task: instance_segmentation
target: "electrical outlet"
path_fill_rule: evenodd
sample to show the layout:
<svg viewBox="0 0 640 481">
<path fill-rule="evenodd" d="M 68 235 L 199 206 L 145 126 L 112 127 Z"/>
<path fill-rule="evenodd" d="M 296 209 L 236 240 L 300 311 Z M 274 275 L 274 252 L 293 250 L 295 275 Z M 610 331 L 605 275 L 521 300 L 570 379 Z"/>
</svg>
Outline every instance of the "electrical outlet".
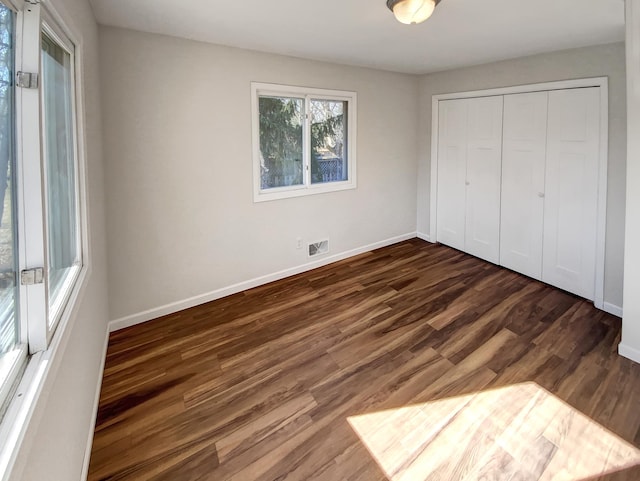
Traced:
<svg viewBox="0 0 640 481">
<path fill-rule="evenodd" d="M 303 239 L 300 237 L 299 236 L 296 240 L 296 248 L 298 249 L 302 249 L 303 245 Z"/>
</svg>

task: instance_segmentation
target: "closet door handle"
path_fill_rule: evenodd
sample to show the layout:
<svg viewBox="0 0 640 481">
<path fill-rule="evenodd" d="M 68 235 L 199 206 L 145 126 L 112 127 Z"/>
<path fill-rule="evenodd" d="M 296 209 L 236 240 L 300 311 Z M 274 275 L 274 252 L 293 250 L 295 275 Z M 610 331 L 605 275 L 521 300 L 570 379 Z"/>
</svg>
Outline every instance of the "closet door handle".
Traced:
<svg viewBox="0 0 640 481">
<path fill-rule="evenodd" d="M 543 192 L 538 192 L 538 197 L 543 198 L 545 197 L 545 193 Z"/>
<path fill-rule="evenodd" d="M 465 185 L 468 186 L 470 185 L 470 181 L 465 181 Z"/>
</svg>

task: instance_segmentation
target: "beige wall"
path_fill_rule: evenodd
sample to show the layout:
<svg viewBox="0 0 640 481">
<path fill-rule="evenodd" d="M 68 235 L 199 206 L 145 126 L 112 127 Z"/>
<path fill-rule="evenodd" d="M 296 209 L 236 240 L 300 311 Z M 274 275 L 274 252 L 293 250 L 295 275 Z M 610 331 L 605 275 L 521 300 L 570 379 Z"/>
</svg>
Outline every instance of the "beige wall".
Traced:
<svg viewBox="0 0 640 481">
<path fill-rule="evenodd" d="M 109 262 L 110 312 L 112 319 L 120 319 L 266 275 L 309 263 L 305 250 L 296 248 L 297 236 L 307 243 L 329 237 L 331 254 L 337 254 L 415 231 L 416 213 L 417 77 L 298 59 L 101 26 L 100 33 L 100 53 L 105 144 Z M 357 189 L 253 204 L 250 81 L 266 82 L 355 91 L 358 96 L 357 149 Z"/>
<path fill-rule="evenodd" d="M 609 76 L 609 154 L 607 212 L 605 286 L 604 301 L 620 308 L 622 304 L 625 197 L 626 142 L 626 100 L 624 43 L 561 51 L 427 75 L 420 77 L 419 165 L 418 170 L 417 231 L 429 235 L 431 124 L 431 97 L 435 94 L 458 92 L 568 79 Z"/>
<path fill-rule="evenodd" d="M 80 479 L 86 447 L 93 419 L 94 402 L 104 351 L 107 321 L 106 247 L 101 134 L 101 116 L 99 100 L 98 40 L 97 27 L 87 0 L 52 0 L 51 2 L 68 23 L 69 27 L 82 44 L 83 69 L 86 113 L 87 177 L 90 255 L 92 269 L 85 292 L 76 314 L 61 339 L 61 348 L 50 361 L 50 369 L 16 462 L 10 479 L 25 481 L 47 480 L 68 481 Z"/>
</svg>

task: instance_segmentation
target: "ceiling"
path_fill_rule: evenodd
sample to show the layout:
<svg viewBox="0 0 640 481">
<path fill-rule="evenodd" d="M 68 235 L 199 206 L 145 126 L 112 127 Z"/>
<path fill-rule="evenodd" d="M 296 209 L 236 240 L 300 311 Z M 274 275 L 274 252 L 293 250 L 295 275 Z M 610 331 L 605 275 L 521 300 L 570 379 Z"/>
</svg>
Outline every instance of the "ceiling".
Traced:
<svg viewBox="0 0 640 481">
<path fill-rule="evenodd" d="M 624 40 L 624 0 L 442 0 L 432 17 L 423 24 L 407 26 L 396 21 L 382 0 L 91 0 L 98 23 L 143 31 L 164 34 L 207 42 L 299 57 L 408 73 L 420 74 L 557 50 L 620 41 Z"/>
</svg>

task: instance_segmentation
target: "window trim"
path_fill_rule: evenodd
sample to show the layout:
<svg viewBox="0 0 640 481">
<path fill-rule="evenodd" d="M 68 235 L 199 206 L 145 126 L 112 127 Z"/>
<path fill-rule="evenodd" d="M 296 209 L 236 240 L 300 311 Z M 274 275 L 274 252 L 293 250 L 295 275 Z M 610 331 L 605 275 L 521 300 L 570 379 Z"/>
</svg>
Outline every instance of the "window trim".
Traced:
<svg viewBox="0 0 640 481">
<path fill-rule="evenodd" d="M 4 406 L 9 399 L 28 360 L 28 347 L 24 342 L 16 345 L 12 351 L 6 353 L 0 361 L 0 380 L 4 380 L 0 385 L 0 406 Z"/>
<path fill-rule="evenodd" d="M 353 189 L 357 188 L 356 174 L 357 170 L 356 148 L 357 142 L 357 93 L 352 91 L 334 90 L 255 82 L 251 82 L 252 141 L 253 185 L 253 199 L 254 203 Z M 303 130 L 303 184 L 265 189 L 261 188 L 261 174 L 259 124 L 259 96 L 269 96 L 301 98 L 305 100 L 305 126 Z M 347 101 L 347 180 L 315 184 L 311 183 L 309 170 L 311 161 L 310 140 L 309 99 L 319 100 Z"/>
<path fill-rule="evenodd" d="M 23 33 L 24 13 L 28 10 L 40 9 L 41 19 L 37 31 L 38 40 L 45 23 L 58 37 L 61 33 L 74 45 L 74 92 L 73 96 L 76 158 L 76 171 L 79 249 L 81 253 L 81 262 L 73 286 L 66 297 L 66 303 L 62 306 L 57 326 L 43 349 L 33 351 L 25 366 L 16 374 L 21 375 L 0 425 L 0 481 L 10 477 L 20 449 L 28 429 L 34 417 L 38 400 L 51 386 L 74 327 L 78 321 L 79 310 L 88 287 L 88 282 L 93 270 L 88 231 L 89 227 L 87 181 L 87 158 L 84 59 L 84 47 L 81 35 L 69 26 L 56 7 L 49 2 L 43 5 L 37 0 L 30 3 L 11 0 L 3 0 L 4 4 L 14 9 L 20 15 L 16 22 L 16 70 L 41 72 L 40 62 L 36 65 L 21 65 L 24 37 Z M 22 136 L 22 129 L 26 122 L 18 103 L 18 96 L 27 93 L 35 94 L 39 103 L 40 90 L 27 92 L 23 89 L 16 89 L 16 130 L 18 164 L 24 157 L 25 140 Z M 23 203 L 28 194 L 24 190 L 18 194 L 18 236 L 24 236 Z M 21 340 L 25 353 L 28 339 L 27 324 L 21 322 Z M 22 165 L 17 172 L 16 187 L 23 190 Z M 19 251 L 20 261 L 19 268 L 24 270 L 25 260 L 23 247 Z M 42 133 L 38 121 L 34 130 L 39 144 Z M 25 295 L 21 290 L 20 295 L 20 310 Z M 40 230 L 45 226 L 40 222 Z M 44 305 L 49 305 L 45 297 Z"/>
<path fill-rule="evenodd" d="M 4 358 L 0 360 L 0 408 L 8 408 L 12 394 L 20 380 L 28 360 L 28 346 L 24 316 L 20 316 L 21 302 L 20 284 L 16 284 L 15 288 L 14 309 L 14 314 L 17 318 L 19 329 L 17 342 L 13 350 L 5 354 Z M 13 127 L 14 145 L 14 169 L 17 169 L 12 174 L 12 186 L 15 205 L 12 205 L 13 213 L 16 217 L 16 227 L 14 244 L 15 252 L 20 263 L 21 255 L 21 245 L 18 239 L 20 235 L 19 205 L 20 199 L 19 188 L 18 159 L 20 147 L 18 141 L 18 105 L 17 90 L 14 86 L 13 110 L 15 123 Z M 3 5 L 14 12 L 14 70 L 17 70 L 19 60 L 18 57 L 21 47 L 18 39 L 20 35 L 20 11 L 12 0 L 3 0 Z M 0 420 L 4 413 L 0 412 Z M 19 269 L 19 264 L 15 265 Z"/>
<path fill-rule="evenodd" d="M 78 118 L 79 114 L 78 105 L 78 90 L 79 80 L 77 70 L 76 45 L 58 24 L 46 9 L 41 10 L 41 32 L 47 35 L 70 55 L 71 65 L 71 86 L 72 92 L 71 99 L 71 123 L 73 139 L 73 161 L 75 173 L 74 192 L 76 211 L 76 227 L 75 231 L 78 260 L 72 267 L 60 287 L 60 293 L 52 304 L 51 286 L 48 286 L 47 299 L 48 306 L 47 325 L 49 344 L 54 332 L 60 323 L 61 318 L 82 270 L 86 251 L 83 240 L 84 234 L 83 230 L 86 226 L 82 208 L 84 201 L 80 177 L 80 134 Z M 44 90 L 41 85 L 40 91 L 41 113 L 41 140 L 43 188 L 43 196 L 47 198 L 46 142 L 44 138 L 46 134 L 46 124 L 44 112 Z M 43 221 L 45 233 L 45 271 L 49 271 L 48 239 L 49 235 L 46 211 L 43 211 Z M 42 75 L 42 59 L 40 59 L 40 71 Z M 40 74 L 41 82 L 45 79 Z"/>
<path fill-rule="evenodd" d="M 28 4 L 24 9 L 18 12 L 16 70 L 42 73 L 41 38 L 43 31 L 71 55 L 72 94 L 71 98 L 73 134 L 77 220 L 76 231 L 80 261 L 69 274 L 58 302 L 50 308 L 50 295 L 48 282 L 20 287 L 20 309 L 27 315 L 22 315 L 22 341 L 27 343 L 31 354 L 48 349 L 69 305 L 80 280 L 82 270 L 87 261 L 88 244 L 87 234 L 85 162 L 84 114 L 81 71 L 81 47 L 61 18 L 50 5 Z M 20 250 L 19 270 L 42 266 L 48 273 L 48 243 L 46 199 L 46 185 L 43 88 L 36 89 L 16 89 L 18 159 L 18 182 L 19 235 L 22 239 Z"/>
</svg>

